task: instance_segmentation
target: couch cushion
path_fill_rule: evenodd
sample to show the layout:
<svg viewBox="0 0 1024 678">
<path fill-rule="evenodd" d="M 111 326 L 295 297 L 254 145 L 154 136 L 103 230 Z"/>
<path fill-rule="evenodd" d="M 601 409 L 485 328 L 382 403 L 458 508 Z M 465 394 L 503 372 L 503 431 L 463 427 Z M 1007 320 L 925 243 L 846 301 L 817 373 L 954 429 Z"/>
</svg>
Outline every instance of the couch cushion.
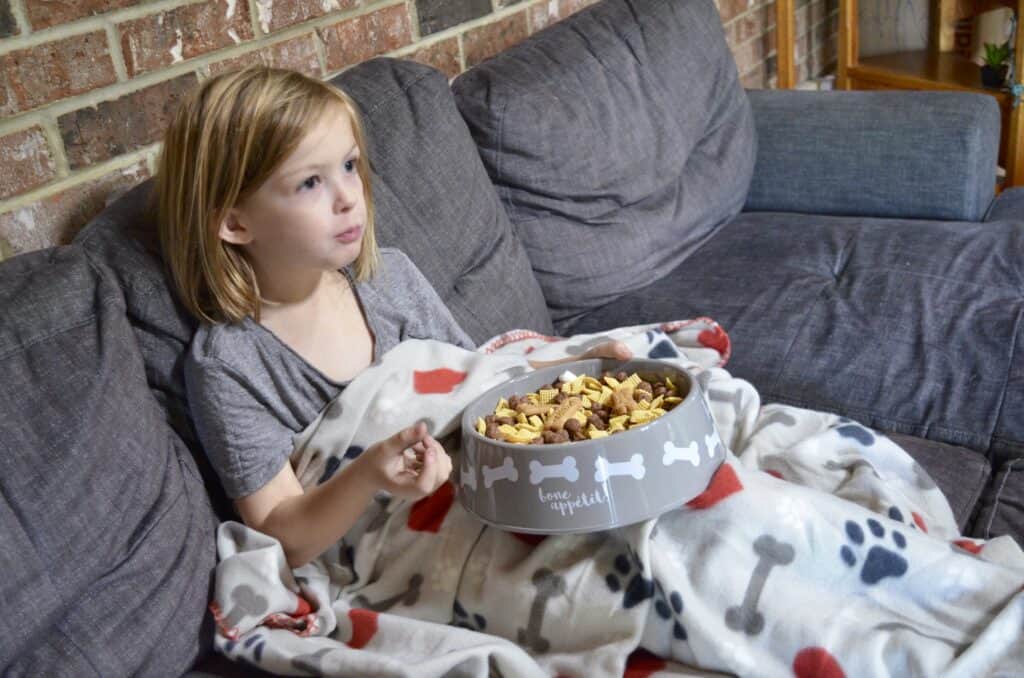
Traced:
<svg viewBox="0 0 1024 678">
<path fill-rule="evenodd" d="M 155 214 L 151 201 L 152 181 L 146 181 L 136 186 L 111 204 L 84 227 L 75 239 L 95 265 L 111 272 L 124 295 L 125 312 L 143 359 L 147 382 L 167 421 L 192 452 L 195 463 L 206 483 L 216 512 L 224 519 L 236 517 L 233 509 L 200 445 L 188 411 L 183 372 L 185 352 L 198 324 L 177 301 L 169 286 L 161 264 Z"/>
<path fill-rule="evenodd" d="M 1024 437 L 1024 365 L 1021 360 L 1024 300 L 1024 224 L 1008 222 L 974 223 L 866 219 L 771 213 L 743 213 L 663 280 L 605 306 L 562 332 L 589 332 L 603 327 L 706 315 L 719 321 L 733 340 L 730 372 L 754 383 L 765 399 L 840 413 L 876 428 L 960 445 L 999 457 L 1014 456 Z"/>
<path fill-rule="evenodd" d="M 671 271 L 742 206 L 752 174 L 756 148 L 750 105 L 739 83 L 734 59 L 725 41 L 719 13 L 711 0 L 652 0 L 640 4 L 626 0 L 605 0 L 564 20 L 461 75 L 453 84 L 456 100 L 531 261 L 556 322 L 565 322 L 626 292 L 642 288 Z"/>
<path fill-rule="evenodd" d="M 0 572 L 0 597 L 5 608 L 0 620 L 0 663 L 10 675 L 178 675 L 208 648 L 212 634 L 206 611 L 215 559 L 215 519 L 198 472 L 186 447 L 167 424 L 161 409 L 147 387 L 143 361 L 126 317 L 124 299 L 111 272 L 93 266 L 79 246 L 70 246 L 23 254 L 0 264 L 0 374 L 5 375 L 0 395 Z"/>
<path fill-rule="evenodd" d="M 998 471 L 991 485 L 982 497 L 982 504 L 971 536 L 986 539 L 1006 534 L 1013 535 L 1020 546 L 1024 549 L 1024 459 L 1017 458 L 1006 462 Z"/>
<path fill-rule="evenodd" d="M 908 452 L 921 466 L 943 493 L 949 502 L 961 533 L 967 530 L 979 506 L 979 500 L 987 485 L 991 475 L 991 467 L 986 457 L 981 453 L 961 447 L 901 434 L 889 433 L 889 437 Z"/>
<path fill-rule="evenodd" d="M 751 90 L 747 93 L 752 107 L 758 138 L 757 160 L 744 211 L 772 211 L 899 218 L 980 221 L 992 201 L 999 147 L 1000 109 L 994 97 L 978 92 L 928 91 L 843 91 Z"/>
<path fill-rule="evenodd" d="M 397 247 L 407 254 L 433 285 L 463 328 L 478 344 L 503 331 L 520 327 L 550 334 L 552 327 L 543 296 L 521 243 L 514 237 L 509 220 L 481 163 L 477 150 L 456 108 L 446 77 L 437 70 L 414 62 L 381 58 L 362 63 L 332 80 L 358 102 L 366 124 L 373 178 L 378 241 L 383 245 Z"/>
</svg>

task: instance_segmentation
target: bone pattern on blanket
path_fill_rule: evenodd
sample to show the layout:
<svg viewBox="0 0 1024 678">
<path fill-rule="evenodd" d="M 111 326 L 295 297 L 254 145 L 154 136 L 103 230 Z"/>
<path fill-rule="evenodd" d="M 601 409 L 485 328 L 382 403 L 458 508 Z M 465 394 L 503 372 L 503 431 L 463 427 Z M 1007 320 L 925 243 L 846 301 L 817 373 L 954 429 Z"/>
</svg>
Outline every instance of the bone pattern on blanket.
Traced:
<svg viewBox="0 0 1024 678">
<path fill-rule="evenodd" d="M 218 533 L 219 553 L 215 602 L 230 613 L 215 642 L 221 653 L 272 670 L 290 671 L 315 664 L 324 675 L 439 676 L 454 670 L 524 676 L 623 674 L 628 656 L 639 646 L 665 660 L 664 675 L 718 671 L 743 675 L 792 675 L 799 660 L 838 668 L 846 675 L 897 674 L 909 664 L 928 674 L 974 675 L 1023 666 L 1024 556 L 1008 537 L 981 544 L 960 541 L 950 508 L 934 484 L 922 482 L 920 467 L 883 435 L 843 437 L 841 427 L 854 425 L 833 415 L 777 405 L 762 409 L 755 389 L 721 369 L 718 356 L 695 340 L 706 324 L 695 323 L 665 334 L 656 326 L 621 328 L 606 335 L 627 342 L 638 356 L 667 336 L 683 355 L 670 361 L 703 377 L 718 431 L 687 449 L 667 445 L 654 459 L 667 465 L 712 455 L 719 444 L 727 448 L 726 458 L 705 493 L 654 520 L 606 532 L 527 540 L 478 523 L 454 498 L 451 488 L 419 502 L 390 501 L 345 537 L 352 554 L 339 547 L 292 574 L 274 540 L 226 522 Z M 527 352 L 540 361 L 571 354 L 595 336 L 586 335 L 559 342 L 524 339 L 474 353 L 429 342 L 406 342 L 352 383 L 341 396 L 362 404 L 345 412 L 375 412 L 374 399 L 408 403 L 410 410 L 389 423 L 395 428 L 424 415 L 448 431 L 465 403 L 500 379 Z M 558 464 L 532 466 L 522 475 L 510 456 L 498 467 L 481 469 L 483 483 L 530 482 L 543 489 L 544 479 L 656 472 L 636 458 L 580 464 L 569 454 Z M 369 416 L 318 421 L 298 437 L 292 463 L 316 466 L 307 456 L 313 448 L 343 457 L 350 444 L 365 446 L 388 430 Z M 469 375 L 448 398 L 418 398 L 397 375 L 425 364 L 455 368 Z M 237 603 L 255 593 L 267 604 L 259 609 Z M 902 653 L 898 667 L 883 648 L 898 642 Z M 459 477 L 472 484 L 478 477 L 456 461 Z M 857 603 L 858 615 L 842 614 L 851 600 Z M 304 477 L 318 477 L 323 469 L 309 468 Z M 884 472 L 862 473 L 864 465 Z"/>
</svg>

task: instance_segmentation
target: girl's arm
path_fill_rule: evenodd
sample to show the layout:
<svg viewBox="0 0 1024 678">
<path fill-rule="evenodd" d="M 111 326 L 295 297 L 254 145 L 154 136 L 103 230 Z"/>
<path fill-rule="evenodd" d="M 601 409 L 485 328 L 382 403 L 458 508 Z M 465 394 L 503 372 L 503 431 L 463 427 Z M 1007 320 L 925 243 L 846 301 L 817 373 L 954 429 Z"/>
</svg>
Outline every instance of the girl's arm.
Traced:
<svg viewBox="0 0 1024 678">
<path fill-rule="evenodd" d="M 386 490 L 399 498 L 414 499 L 429 495 L 448 479 L 451 472 L 451 461 L 445 451 L 427 432 L 425 424 L 419 423 L 369 447 L 345 468 L 323 483 L 304 492 L 289 463 L 268 483 L 252 494 L 236 500 L 235 506 L 246 525 L 276 538 L 281 543 L 290 567 L 297 568 L 307 563 L 337 541 L 351 528 L 378 490 Z"/>
</svg>

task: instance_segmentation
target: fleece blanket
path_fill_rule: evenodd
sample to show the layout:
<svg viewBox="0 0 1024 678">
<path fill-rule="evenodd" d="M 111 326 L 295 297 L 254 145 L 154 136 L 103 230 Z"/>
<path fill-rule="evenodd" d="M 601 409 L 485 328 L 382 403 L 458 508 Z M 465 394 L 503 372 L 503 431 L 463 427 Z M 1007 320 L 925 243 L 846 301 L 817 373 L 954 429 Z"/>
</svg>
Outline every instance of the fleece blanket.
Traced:
<svg viewBox="0 0 1024 678">
<path fill-rule="evenodd" d="M 292 464 L 307 489 L 340 471 L 368 445 L 423 418 L 453 456 L 458 477 L 458 417 L 466 404 L 487 389 L 530 368 L 527 359 L 549 360 L 579 354 L 609 338 L 625 341 L 637 355 L 670 361 L 693 373 L 715 421 L 727 455 L 705 492 L 648 522 L 596 533 L 542 537 L 510 533 L 485 525 L 461 507 L 451 483 L 416 503 L 379 495 L 348 534 L 314 561 L 292 571 L 277 540 L 232 521 L 219 526 L 214 612 L 217 623 L 216 649 L 234 660 L 280 674 L 350 676 L 647 676 L 736 674 L 746 676 L 975 676 L 1024 674 L 1024 554 L 1009 536 L 983 542 L 960 537 L 949 505 L 923 468 L 891 440 L 847 418 L 778 404 L 762 405 L 755 389 L 722 368 L 730 350 L 727 334 L 710 319 L 633 327 L 561 340 L 520 331 L 500 336 L 474 352 L 433 341 L 405 341 L 364 372 L 296 438 Z"/>
</svg>

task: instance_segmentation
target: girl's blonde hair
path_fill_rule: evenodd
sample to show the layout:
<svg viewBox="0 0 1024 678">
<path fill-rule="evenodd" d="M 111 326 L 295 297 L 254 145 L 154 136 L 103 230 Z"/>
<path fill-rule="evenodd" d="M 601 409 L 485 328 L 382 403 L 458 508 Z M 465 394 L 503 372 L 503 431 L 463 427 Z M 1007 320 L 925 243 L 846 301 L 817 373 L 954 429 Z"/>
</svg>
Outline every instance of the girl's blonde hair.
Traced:
<svg viewBox="0 0 1024 678">
<path fill-rule="evenodd" d="M 352 100 L 335 86 L 297 72 L 253 65 L 242 70 L 213 77 L 194 90 L 179 107 L 165 135 L 155 178 L 160 240 L 165 262 L 182 303 L 197 318 L 210 322 L 237 322 L 250 315 L 259 320 L 259 291 L 254 271 L 241 248 L 219 238 L 218 229 L 228 211 L 257 190 L 333 106 L 348 114 L 360 153 L 357 167 L 363 186 L 367 215 L 360 253 L 354 264 L 356 280 L 367 280 L 375 272 L 379 257 L 374 234 L 374 216 L 369 163 L 362 123 Z"/>
</svg>

